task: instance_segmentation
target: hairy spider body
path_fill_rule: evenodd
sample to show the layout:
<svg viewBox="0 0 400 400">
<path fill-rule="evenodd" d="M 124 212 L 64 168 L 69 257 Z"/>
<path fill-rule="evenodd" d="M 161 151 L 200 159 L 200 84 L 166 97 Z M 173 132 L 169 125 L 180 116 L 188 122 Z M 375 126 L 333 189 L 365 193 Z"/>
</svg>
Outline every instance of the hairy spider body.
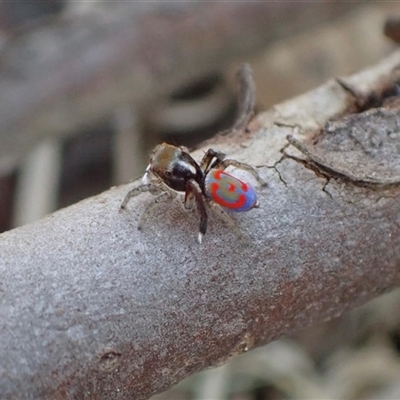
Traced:
<svg viewBox="0 0 400 400">
<path fill-rule="evenodd" d="M 160 200 L 176 198 L 180 193 L 185 192 L 184 204 L 187 209 L 194 200 L 200 217 L 198 241 L 202 243 L 202 237 L 206 233 L 208 216 L 207 207 L 211 208 L 216 214 L 233 228 L 239 237 L 243 238 L 234 221 L 224 209 L 239 212 L 247 211 L 258 206 L 256 191 L 251 186 L 223 171 L 230 165 L 247 171 L 253 175 L 261 185 L 265 184 L 252 166 L 235 160 L 225 159 L 225 155 L 212 149 L 208 150 L 199 164 L 191 157 L 186 148 L 163 143 L 159 145 L 154 149 L 150 159 L 150 163 L 142 180 L 142 184 L 128 192 L 121 206 L 123 210 L 131 197 L 147 191 L 157 196 L 154 203 L 146 209 L 139 224 L 139 229 L 142 227 L 150 212 Z"/>
</svg>

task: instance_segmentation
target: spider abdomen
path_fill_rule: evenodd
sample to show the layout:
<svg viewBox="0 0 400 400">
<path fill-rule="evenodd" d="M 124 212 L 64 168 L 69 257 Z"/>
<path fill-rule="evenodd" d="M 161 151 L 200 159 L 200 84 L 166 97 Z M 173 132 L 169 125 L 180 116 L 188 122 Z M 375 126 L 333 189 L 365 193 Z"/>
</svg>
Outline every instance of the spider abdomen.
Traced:
<svg viewBox="0 0 400 400">
<path fill-rule="evenodd" d="M 245 212 L 257 206 L 257 195 L 255 189 L 248 184 L 219 169 L 211 169 L 207 175 L 205 181 L 206 192 L 210 199 L 223 207 L 235 212 Z"/>
</svg>

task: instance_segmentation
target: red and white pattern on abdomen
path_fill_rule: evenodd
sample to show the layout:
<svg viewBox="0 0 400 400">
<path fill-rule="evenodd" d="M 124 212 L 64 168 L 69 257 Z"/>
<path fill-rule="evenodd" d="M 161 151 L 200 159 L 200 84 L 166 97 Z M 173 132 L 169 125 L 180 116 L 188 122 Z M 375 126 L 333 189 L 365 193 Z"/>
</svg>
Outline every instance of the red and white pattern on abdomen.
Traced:
<svg viewBox="0 0 400 400">
<path fill-rule="evenodd" d="M 207 194 L 211 200 L 212 200 L 223 207 L 235 212 L 244 212 L 249 210 L 256 206 L 257 202 L 257 194 L 252 186 L 244 182 L 221 170 L 215 169 L 209 172 L 206 177 L 205 183 Z"/>
</svg>

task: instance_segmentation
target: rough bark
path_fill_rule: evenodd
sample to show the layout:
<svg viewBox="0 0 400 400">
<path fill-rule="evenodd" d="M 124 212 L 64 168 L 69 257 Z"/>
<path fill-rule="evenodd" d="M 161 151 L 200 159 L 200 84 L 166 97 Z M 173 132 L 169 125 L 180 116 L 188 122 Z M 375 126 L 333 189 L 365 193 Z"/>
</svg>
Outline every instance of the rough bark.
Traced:
<svg viewBox="0 0 400 400">
<path fill-rule="evenodd" d="M 299 29 L 331 19 L 354 7 L 351 3 L 336 2 L 307 4 L 298 1 L 289 3 L 281 2 L 236 2 L 230 3 L 222 2 L 125 2 L 90 17 L 72 20 L 41 28 L 12 42 L 1 56 L 0 95 L 0 170 L 15 166 L 17 159 L 45 136 L 69 134 L 83 126 L 110 117 L 118 107 L 149 105 L 161 95 L 192 79 L 220 69 L 235 60 L 240 60 L 260 49 L 270 41 L 294 32 Z"/>
<path fill-rule="evenodd" d="M 318 133 L 324 137 L 323 127 L 328 120 L 368 106 L 371 92 L 377 98 L 397 80 L 394 72 L 400 64 L 400 52 L 376 67 L 347 79 L 334 80 L 315 90 L 258 116 L 251 131 L 216 137 L 212 144 L 236 159 L 256 165 L 269 186 L 259 191 L 261 207 L 235 217 L 251 244 L 244 246 L 231 230 L 214 218 L 202 245 L 197 244 L 197 214 L 185 214 L 178 204 L 161 204 L 152 214 L 143 232 L 137 231 L 137 221 L 152 195 L 144 194 L 133 199 L 124 213 L 118 211 L 122 200 L 131 186 L 123 185 L 55 213 L 40 221 L 0 235 L 0 391 L 2 399 L 144 399 L 171 386 L 193 372 L 222 363 L 231 357 L 273 340 L 281 335 L 333 317 L 399 284 L 400 274 L 400 189 L 398 184 L 359 183 L 316 162 L 289 145 L 285 137 L 292 133 L 302 142 Z"/>
</svg>

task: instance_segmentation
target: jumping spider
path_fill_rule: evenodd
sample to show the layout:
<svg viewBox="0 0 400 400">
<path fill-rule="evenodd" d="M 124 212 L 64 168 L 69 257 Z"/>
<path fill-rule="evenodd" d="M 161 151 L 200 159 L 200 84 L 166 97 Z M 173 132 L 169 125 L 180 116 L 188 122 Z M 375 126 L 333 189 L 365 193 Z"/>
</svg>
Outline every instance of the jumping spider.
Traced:
<svg viewBox="0 0 400 400">
<path fill-rule="evenodd" d="M 231 159 L 225 159 L 225 154 L 211 149 L 206 152 L 199 164 L 192 158 L 186 148 L 163 143 L 159 145 L 154 149 L 150 159 L 150 163 L 142 180 L 142 184 L 128 192 L 121 206 L 123 210 L 131 198 L 143 192 L 149 192 L 156 196 L 155 201 L 147 207 L 139 222 L 139 230 L 143 225 L 151 211 L 160 201 L 167 199 L 174 199 L 184 193 L 184 208 L 191 208 L 191 204 L 196 204 L 200 219 L 198 241 L 202 243 L 202 238 L 207 229 L 207 208 L 211 209 L 233 229 L 240 238 L 244 240 L 235 222 L 225 210 L 244 212 L 258 206 L 256 191 L 249 185 L 223 171 L 230 166 L 245 170 L 252 174 L 261 185 L 266 185 L 255 169 L 250 165 Z M 247 127 L 251 117 L 254 113 L 255 91 L 250 64 L 243 64 L 238 72 L 238 80 L 240 87 L 239 94 L 238 115 L 234 124 L 225 134 L 237 131 L 247 132 Z"/>
<path fill-rule="evenodd" d="M 243 238 L 235 222 L 224 209 L 237 212 L 244 212 L 258 206 L 256 191 L 251 186 L 223 171 L 229 166 L 239 168 L 252 174 L 262 186 L 266 184 L 252 166 L 232 159 L 225 159 L 225 154 L 211 149 L 206 152 L 199 165 L 191 156 L 186 148 L 163 143 L 155 147 L 141 185 L 129 191 L 121 205 L 121 209 L 125 209 L 130 199 L 143 192 L 149 192 L 156 196 L 154 202 L 150 204 L 144 212 L 139 223 L 140 230 L 153 208 L 161 201 L 176 198 L 180 192 L 185 192 L 184 204 L 186 208 L 190 208 L 194 200 L 200 217 L 198 243 L 202 243 L 202 237 L 206 233 L 208 216 L 207 207 L 211 209 L 233 229 L 242 240 Z"/>
</svg>

